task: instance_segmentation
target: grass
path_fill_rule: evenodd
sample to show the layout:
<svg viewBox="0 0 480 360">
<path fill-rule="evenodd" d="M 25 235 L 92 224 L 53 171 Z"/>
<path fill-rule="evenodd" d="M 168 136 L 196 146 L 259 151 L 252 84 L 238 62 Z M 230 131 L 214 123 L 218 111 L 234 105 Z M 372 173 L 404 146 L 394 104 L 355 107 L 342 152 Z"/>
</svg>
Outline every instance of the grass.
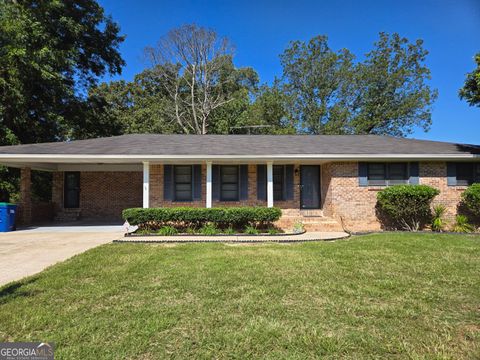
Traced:
<svg viewBox="0 0 480 360">
<path fill-rule="evenodd" d="M 375 234 L 334 242 L 295 244 L 265 244 L 243 245 L 205 244 L 160 245 L 144 244 L 112 244 L 101 246 L 48 269 L 37 276 L 0 288 L 0 341 L 54 341 L 57 347 L 56 356 L 67 359 L 246 358 L 294 359 L 317 358 L 461 358 L 480 358 L 480 236 L 433 234 Z"/>
</svg>

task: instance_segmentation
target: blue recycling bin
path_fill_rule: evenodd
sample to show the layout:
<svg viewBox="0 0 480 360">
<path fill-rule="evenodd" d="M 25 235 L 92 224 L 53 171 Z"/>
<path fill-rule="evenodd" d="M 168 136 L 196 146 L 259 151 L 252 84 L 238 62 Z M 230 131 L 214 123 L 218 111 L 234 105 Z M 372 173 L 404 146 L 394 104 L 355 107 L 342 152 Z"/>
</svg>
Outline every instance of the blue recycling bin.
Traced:
<svg viewBox="0 0 480 360">
<path fill-rule="evenodd" d="M 16 211 L 17 205 L 8 203 L 1 202 L 3 203 L 0 203 L 0 232 L 5 232 L 14 231 L 16 228 L 15 223 Z"/>
</svg>

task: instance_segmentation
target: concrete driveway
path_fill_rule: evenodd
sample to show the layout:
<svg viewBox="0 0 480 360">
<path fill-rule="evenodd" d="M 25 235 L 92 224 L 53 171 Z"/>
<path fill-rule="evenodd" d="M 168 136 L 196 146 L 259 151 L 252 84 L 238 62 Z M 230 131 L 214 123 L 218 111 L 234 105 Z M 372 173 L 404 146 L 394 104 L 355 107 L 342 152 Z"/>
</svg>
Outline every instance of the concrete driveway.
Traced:
<svg viewBox="0 0 480 360">
<path fill-rule="evenodd" d="M 28 228 L 6 233 L 0 233 L 0 285 L 37 273 L 49 266 L 92 248 L 119 238 L 123 235 L 122 226 L 89 224 L 79 225 L 71 226 L 65 225 L 59 226 L 41 226 Z"/>
</svg>

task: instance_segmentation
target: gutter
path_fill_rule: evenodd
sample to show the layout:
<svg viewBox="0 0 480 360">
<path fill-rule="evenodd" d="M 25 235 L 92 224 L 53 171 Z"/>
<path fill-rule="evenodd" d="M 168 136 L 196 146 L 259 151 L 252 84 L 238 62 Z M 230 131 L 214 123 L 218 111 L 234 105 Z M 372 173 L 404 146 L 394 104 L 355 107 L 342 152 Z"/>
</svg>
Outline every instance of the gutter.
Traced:
<svg viewBox="0 0 480 360">
<path fill-rule="evenodd" d="M 239 160 L 262 161 L 323 160 L 361 161 L 384 160 L 473 160 L 480 159 L 480 154 L 294 154 L 274 155 L 270 154 L 260 155 L 203 155 L 199 154 L 185 155 L 130 155 L 120 154 L 116 155 L 86 154 L 40 154 L 0 154 L 0 162 L 22 163 L 27 162 L 60 163 L 132 163 L 148 161 L 196 160 L 199 161 L 232 161 Z"/>
</svg>

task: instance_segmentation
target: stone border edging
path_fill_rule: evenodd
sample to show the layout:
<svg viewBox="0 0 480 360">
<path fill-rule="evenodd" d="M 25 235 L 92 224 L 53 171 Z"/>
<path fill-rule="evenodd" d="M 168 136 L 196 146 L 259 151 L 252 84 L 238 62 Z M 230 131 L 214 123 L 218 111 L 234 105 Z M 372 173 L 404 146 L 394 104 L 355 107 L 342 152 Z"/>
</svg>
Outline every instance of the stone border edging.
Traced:
<svg viewBox="0 0 480 360">
<path fill-rule="evenodd" d="M 120 239 L 112 240 L 116 243 L 270 243 L 296 243 L 322 241 L 330 241 L 350 238 L 350 234 L 342 232 L 324 232 L 322 233 L 313 233 L 308 235 L 302 234 L 296 238 L 279 237 L 269 236 L 271 237 L 260 236 L 256 237 L 252 235 L 250 238 L 237 236 L 230 236 L 230 238 L 222 237 L 212 238 L 206 239 L 201 237 L 193 238 L 192 236 L 188 237 L 176 236 L 157 236 L 149 240 L 147 236 L 144 240 L 137 236 L 138 239 L 125 237 Z M 329 234 L 334 234 L 334 236 L 329 236 Z"/>
<path fill-rule="evenodd" d="M 183 234 L 167 235 L 169 237 L 229 237 L 227 236 L 236 237 L 248 236 L 255 237 L 262 237 L 285 236 L 295 236 L 302 235 L 306 233 L 305 229 L 304 231 L 297 233 L 288 233 L 268 234 L 270 233 L 250 234 L 243 233 L 235 234 L 225 234 L 223 233 L 211 235 L 199 234 Z M 165 236 L 165 235 L 153 234 L 155 233 L 149 234 L 143 234 L 125 233 L 123 237 L 152 237 Z"/>
</svg>

